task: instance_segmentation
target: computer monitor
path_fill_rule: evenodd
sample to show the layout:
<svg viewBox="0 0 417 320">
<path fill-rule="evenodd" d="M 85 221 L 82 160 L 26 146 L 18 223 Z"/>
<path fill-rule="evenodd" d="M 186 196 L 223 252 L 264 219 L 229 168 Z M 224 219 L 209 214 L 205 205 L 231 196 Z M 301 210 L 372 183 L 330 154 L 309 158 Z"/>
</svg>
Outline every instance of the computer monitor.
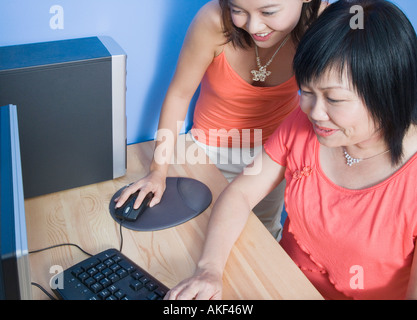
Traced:
<svg viewBox="0 0 417 320">
<path fill-rule="evenodd" d="M 0 300 L 28 300 L 32 298 L 32 293 L 28 251 L 25 214 L 21 164 L 17 114 L 17 108 L 13 105 L 0 107 L 0 251 L 1 255 L 0 264 Z"/>
</svg>

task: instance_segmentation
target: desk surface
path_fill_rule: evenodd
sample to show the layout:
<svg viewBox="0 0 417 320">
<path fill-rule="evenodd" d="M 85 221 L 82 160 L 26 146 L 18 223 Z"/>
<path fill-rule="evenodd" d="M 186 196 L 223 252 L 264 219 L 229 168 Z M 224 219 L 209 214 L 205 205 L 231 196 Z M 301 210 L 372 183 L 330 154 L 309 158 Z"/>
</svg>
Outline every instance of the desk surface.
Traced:
<svg viewBox="0 0 417 320">
<path fill-rule="evenodd" d="M 119 226 L 110 216 L 108 206 L 111 198 L 115 192 L 124 186 L 146 175 L 152 158 L 154 142 L 147 142 L 128 146 L 127 174 L 122 178 L 30 199 L 25 201 L 29 251 L 63 243 L 74 243 L 93 255 L 108 248 L 120 248 Z M 178 176 L 194 178 L 203 182 L 211 189 L 213 196 L 213 203 L 203 214 L 179 226 L 165 230 L 150 232 L 139 232 L 123 229 L 123 253 L 168 286 L 172 287 L 185 278 L 192 275 L 202 250 L 207 222 L 214 202 L 227 184 L 226 180 L 213 164 L 209 164 L 207 158 L 200 154 L 198 165 L 186 164 L 183 156 L 187 150 L 195 150 L 195 144 L 186 140 L 185 136 L 181 136 L 179 141 L 186 149 L 177 148 L 174 165 L 170 165 L 169 176 Z M 259 300 L 268 299 L 322 299 L 322 297 L 255 216 L 252 214 L 243 233 L 238 240 L 232 251 L 225 269 L 223 298 L 232 300 L 247 299 Z M 78 249 L 71 246 L 64 246 L 30 255 L 31 273 L 32 280 L 49 289 L 49 281 L 52 276 L 51 266 L 61 266 L 64 270 L 88 257 Z M 33 299 L 47 299 L 46 295 L 33 286 Z"/>
</svg>

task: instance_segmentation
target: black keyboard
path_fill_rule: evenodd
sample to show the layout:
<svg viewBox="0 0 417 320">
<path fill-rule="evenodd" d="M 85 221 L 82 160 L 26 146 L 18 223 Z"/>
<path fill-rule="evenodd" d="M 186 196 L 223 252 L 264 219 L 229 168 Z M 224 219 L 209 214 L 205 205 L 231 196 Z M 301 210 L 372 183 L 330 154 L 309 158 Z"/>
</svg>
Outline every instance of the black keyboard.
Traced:
<svg viewBox="0 0 417 320">
<path fill-rule="evenodd" d="M 108 249 L 81 262 L 64 271 L 63 285 L 63 289 L 58 288 L 53 290 L 60 299 L 67 300 L 162 300 L 169 289 L 146 271 L 130 260 L 119 251 L 115 249 Z"/>
</svg>

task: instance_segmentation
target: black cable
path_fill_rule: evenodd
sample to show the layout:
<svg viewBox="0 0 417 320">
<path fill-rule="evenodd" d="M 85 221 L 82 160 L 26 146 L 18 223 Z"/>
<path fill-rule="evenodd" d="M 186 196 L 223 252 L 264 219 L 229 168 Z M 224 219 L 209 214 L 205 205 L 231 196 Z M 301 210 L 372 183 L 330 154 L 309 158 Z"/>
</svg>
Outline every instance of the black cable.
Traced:
<svg viewBox="0 0 417 320">
<path fill-rule="evenodd" d="M 89 256 L 92 257 L 93 255 L 89 253 L 84 250 L 79 246 L 77 244 L 69 243 L 62 243 L 64 244 L 59 244 L 48 247 L 45 248 L 32 251 L 29 252 L 29 254 L 36 253 L 51 249 L 58 247 L 65 246 L 74 246 L 76 247 L 84 253 Z"/>
<path fill-rule="evenodd" d="M 84 253 L 89 256 L 92 257 L 93 255 L 89 253 L 82 249 L 79 245 L 71 243 L 61 243 L 63 244 L 59 244 L 51 246 L 41 249 L 30 251 L 29 250 L 29 254 L 37 253 L 40 252 L 59 247 L 66 246 L 73 246 L 77 248 Z M 33 282 L 30 284 L 40 289 L 46 295 L 52 300 L 57 300 L 57 299 L 47 292 L 42 286 L 37 283 Z M 123 220 L 120 220 L 120 238 L 121 242 L 120 243 L 120 247 L 119 251 L 121 252 L 123 247 L 123 240 L 122 225 L 125 219 L 121 219 Z"/>
<path fill-rule="evenodd" d="M 46 295 L 52 300 L 58 300 L 55 297 L 50 294 L 40 285 L 34 282 L 31 282 L 31 286 L 32 285 L 38 288 Z"/>
<path fill-rule="evenodd" d="M 121 220 L 120 223 L 120 232 L 119 230 L 120 236 L 120 247 L 119 251 L 122 252 L 123 242 L 122 226 L 123 222 L 125 221 L 123 220 Z"/>
<path fill-rule="evenodd" d="M 77 244 L 69 243 L 62 243 L 64 244 L 59 244 L 48 247 L 41 249 L 30 251 L 29 250 L 29 254 L 37 253 L 40 252 L 51 249 L 63 246 L 72 246 L 76 247 L 84 253 L 89 256 L 92 257 L 93 255 L 89 253 L 84 250 L 79 246 Z M 47 292 L 42 286 L 37 283 L 33 282 L 30 284 L 38 288 L 46 295 L 52 300 L 57 300 L 57 299 Z"/>
</svg>

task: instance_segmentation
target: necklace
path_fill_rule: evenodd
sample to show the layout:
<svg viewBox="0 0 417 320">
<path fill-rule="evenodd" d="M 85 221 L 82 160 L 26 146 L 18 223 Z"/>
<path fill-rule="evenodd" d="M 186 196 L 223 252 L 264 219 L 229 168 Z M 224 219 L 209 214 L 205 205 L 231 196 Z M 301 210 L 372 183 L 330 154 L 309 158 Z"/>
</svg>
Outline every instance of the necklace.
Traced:
<svg viewBox="0 0 417 320">
<path fill-rule="evenodd" d="M 373 156 L 366 158 L 354 158 L 349 155 L 345 147 L 341 147 L 343 148 L 344 155 L 347 160 L 347 163 L 345 163 L 349 166 L 353 166 L 351 165 L 357 164 L 362 161 L 368 160 L 387 153 L 391 150 L 387 150 L 383 152 Z"/>
<path fill-rule="evenodd" d="M 273 60 L 282 47 L 285 45 L 288 40 L 290 36 L 291 35 L 287 35 L 287 36 L 275 52 L 270 60 L 263 66 L 261 64 L 260 58 L 258 52 L 258 48 L 256 44 L 255 43 L 255 48 L 257 64 L 259 70 L 252 70 L 251 73 L 253 76 L 253 81 L 259 81 L 263 82 L 265 81 L 267 77 L 271 75 L 271 71 L 267 71 L 267 67 L 271 64 Z"/>
</svg>

